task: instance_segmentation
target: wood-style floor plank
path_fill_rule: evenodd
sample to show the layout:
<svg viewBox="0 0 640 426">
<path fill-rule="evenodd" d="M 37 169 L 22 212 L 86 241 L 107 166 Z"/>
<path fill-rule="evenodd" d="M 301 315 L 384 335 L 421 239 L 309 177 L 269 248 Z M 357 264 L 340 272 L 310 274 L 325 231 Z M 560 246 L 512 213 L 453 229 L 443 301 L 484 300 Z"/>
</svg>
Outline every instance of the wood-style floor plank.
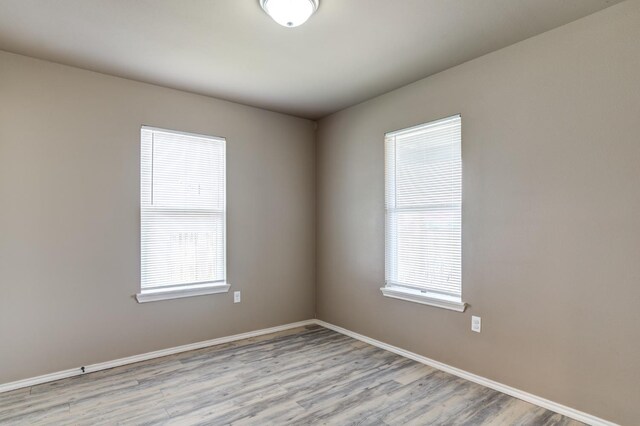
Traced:
<svg viewBox="0 0 640 426">
<path fill-rule="evenodd" d="M 318 326 L 311 326 L 178 354 L 0 394 L 0 425 L 13 425 L 304 425 L 311 424 L 334 425 L 549 425 L 574 426 L 580 423 L 544 409 Z"/>
</svg>

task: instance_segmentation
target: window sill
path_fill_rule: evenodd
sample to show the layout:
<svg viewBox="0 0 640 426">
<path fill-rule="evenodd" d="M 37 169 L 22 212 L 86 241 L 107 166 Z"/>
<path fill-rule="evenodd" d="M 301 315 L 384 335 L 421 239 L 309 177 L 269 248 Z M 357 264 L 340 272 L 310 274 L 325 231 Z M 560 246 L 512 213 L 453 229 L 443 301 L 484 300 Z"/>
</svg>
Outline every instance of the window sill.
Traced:
<svg viewBox="0 0 640 426">
<path fill-rule="evenodd" d="M 445 309 L 461 312 L 465 311 L 467 304 L 462 302 L 455 297 L 430 293 L 424 293 L 420 291 L 396 286 L 387 286 L 380 289 L 384 296 L 407 301 L 424 304 Z"/>
<path fill-rule="evenodd" d="M 190 286 L 171 287 L 160 289 L 147 291 L 136 294 L 135 297 L 138 303 L 142 303 L 165 300 L 205 295 L 228 292 L 230 287 L 229 283 L 216 283 L 214 284 L 197 284 Z"/>
</svg>

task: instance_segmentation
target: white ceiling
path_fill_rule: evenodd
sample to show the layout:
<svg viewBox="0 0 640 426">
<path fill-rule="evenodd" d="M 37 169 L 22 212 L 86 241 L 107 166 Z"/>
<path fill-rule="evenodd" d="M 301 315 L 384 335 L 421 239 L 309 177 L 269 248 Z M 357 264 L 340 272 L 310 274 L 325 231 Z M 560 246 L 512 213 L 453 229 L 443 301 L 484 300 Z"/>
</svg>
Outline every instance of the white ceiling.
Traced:
<svg viewBox="0 0 640 426">
<path fill-rule="evenodd" d="M 262 11 L 257 0 L 0 0 L 0 49 L 133 79 L 203 94 L 300 116 L 315 119 L 453 66 L 577 19 L 619 2 L 621 0 L 321 0 L 318 12 L 303 26 L 291 29 L 279 26 Z"/>
</svg>

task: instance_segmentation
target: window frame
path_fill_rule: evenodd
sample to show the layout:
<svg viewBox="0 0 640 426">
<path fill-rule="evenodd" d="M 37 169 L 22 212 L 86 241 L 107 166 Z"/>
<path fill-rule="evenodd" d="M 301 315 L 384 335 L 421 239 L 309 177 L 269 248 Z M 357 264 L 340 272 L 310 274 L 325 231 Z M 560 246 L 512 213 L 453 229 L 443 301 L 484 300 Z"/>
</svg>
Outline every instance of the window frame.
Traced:
<svg viewBox="0 0 640 426">
<path fill-rule="evenodd" d="M 142 140 L 142 132 L 145 130 L 153 132 L 158 132 L 221 141 L 224 147 L 224 194 L 222 214 L 223 226 L 223 265 L 224 271 L 222 280 L 181 284 L 163 287 L 159 287 L 145 290 L 142 286 L 142 218 L 143 214 L 142 195 L 142 181 L 140 183 L 139 212 L 139 218 L 140 230 L 139 234 L 140 242 L 140 271 L 139 292 L 134 296 L 138 303 L 142 303 L 165 300 L 221 293 L 227 293 L 231 287 L 228 281 L 228 258 L 227 235 L 227 139 L 224 137 L 200 134 L 150 126 L 142 125 L 139 132 L 141 154 L 140 165 L 141 169 L 139 175 L 142 180 L 142 152 L 144 148 Z M 189 211 L 194 209 L 185 208 L 173 210 Z M 211 209 L 214 214 L 216 209 Z"/>
<path fill-rule="evenodd" d="M 460 130 L 462 140 L 462 119 L 461 114 L 455 114 L 449 116 L 393 131 L 384 133 L 384 167 L 385 201 L 384 206 L 385 228 L 384 232 L 385 250 L 385 285 L 380 290 L 384 296 L 396 299 L 413 302 L 460 312 L 464 312 L 467 306 L 462 300 L 462 275 L 460 278 L 460 297 L 456 296 L 427 290 L 427 289 L 414 288 L 410 285 L 406 285 L 392 282 L 387 280 L 390 251 L 387 239 L 389 223 L 388 219 L 389 209 L 387 203 L 389 187 L 393 188 L 393 194 L 396 194 L 395 181 L 395 168 L 394 173 L 393 182 L 390 182 L 388 166 L 387 140 L 389 136 L 401 134 L 407 132 L 416 131 L 439 122 L 457 118 L 460 120 Z M 460 250 L 461 268 L 462 266 L 462 213 L 459 220 L 461 229 L 460 238 Z M 462 212 L 463 201 L 461 199 L 460 204 L 460 212 Z M 460 150 L 462 150 L 462 141 L 460 139 Z M 398 256 L 396 248 L 395 256 Z M 424 209 L 429 209 L 425 205 Z M 392 210 L 397 210 L 397 207 Z"/>
</svg>

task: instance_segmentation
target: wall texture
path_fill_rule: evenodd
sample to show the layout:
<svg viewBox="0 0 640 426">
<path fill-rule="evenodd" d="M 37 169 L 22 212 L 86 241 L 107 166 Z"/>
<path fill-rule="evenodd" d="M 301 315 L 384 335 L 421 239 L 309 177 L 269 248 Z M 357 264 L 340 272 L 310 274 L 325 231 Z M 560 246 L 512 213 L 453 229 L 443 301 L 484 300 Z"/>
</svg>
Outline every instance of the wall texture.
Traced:
<svg viewBox="0 0 640 426">
<path fill-rule="evenodd" d="M 258 109 L 0 52 L 0 383 L 160 349 L 312 318 L 314 311 L 315 259 L 315 123 Z M 227 137 L 228 164 L 228 278 L 234 290 L 242 290 L 242 304 L 233 304 L 231 293 L 139 304 L 132 297 L 139 287 L 139 184 L 140 126 L 145 125 Z"/>
<path fill-rule="evenodd" d="M 318 318 L 569 406 L 623 424 L 637 424 L 640 414 L 640 308 L 640 34 L 640 1 L 622 3 L 568 25 L 472 61 L 325 118 L 319 124 L 318 155 Z M 383 133 L 455 114 L 463 114 L 463 299 L 471 305 L 465 314 L 383 297 L 379 289 L 384 281 L 384 212 Z M 470 332 L 470 315 L 483 316 L 482 334 Z"/>
</svg>

